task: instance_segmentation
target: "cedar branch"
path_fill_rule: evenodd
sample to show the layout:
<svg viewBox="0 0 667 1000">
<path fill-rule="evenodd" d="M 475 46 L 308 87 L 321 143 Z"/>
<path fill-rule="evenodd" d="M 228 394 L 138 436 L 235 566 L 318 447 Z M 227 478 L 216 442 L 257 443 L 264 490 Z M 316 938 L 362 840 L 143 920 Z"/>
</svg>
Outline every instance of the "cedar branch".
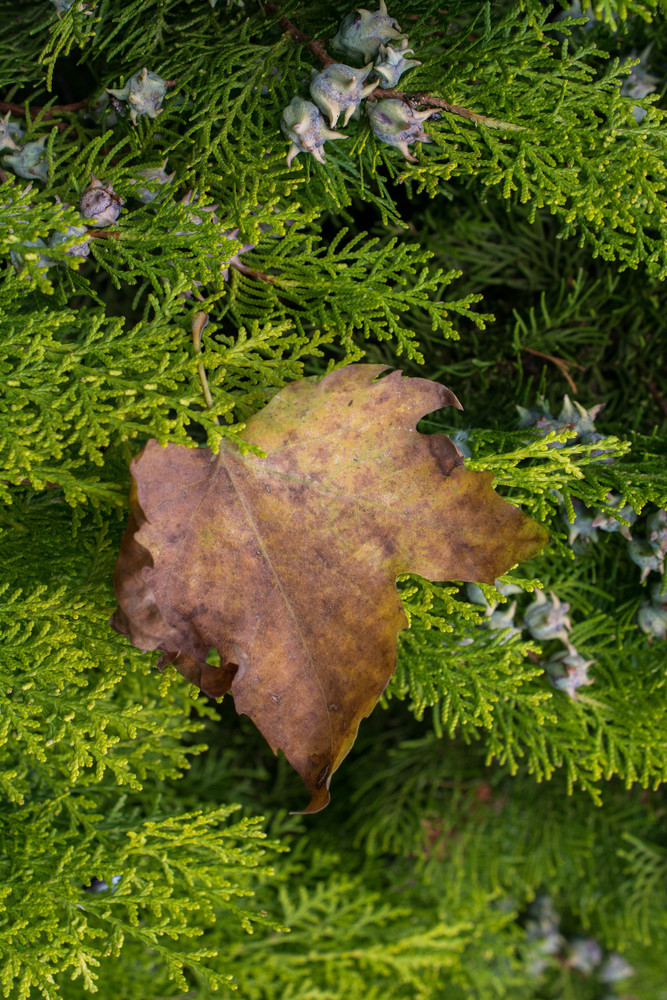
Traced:
<svg viewBox="0 0 667 1000">
<path fill-rule="evenodd" d="M 393 89 L 372 91 L 365 99 L 370 102 L 380 99 L 399 99 L 411 105 L 421 104 L 441 109 L 446 112 L 458 115 L 476 123 L 484 124 L 490 127 L 514 130 L 523 130 L 522 126 L 497 120 L 480 114 L 464 107 L 450 103 L 440 98 L 425 92 L 414 93 Z M 266 14 L 276 16 L 279 24 L 285 35 L 298 44 L 303 44 L 318 60 L 325 67 L 336 62 L 328 53 L 320 41 L 313 40 L 293 24 L 287 16 L 281 14 L 273 0 L 259 0 Z"/>
</svg>

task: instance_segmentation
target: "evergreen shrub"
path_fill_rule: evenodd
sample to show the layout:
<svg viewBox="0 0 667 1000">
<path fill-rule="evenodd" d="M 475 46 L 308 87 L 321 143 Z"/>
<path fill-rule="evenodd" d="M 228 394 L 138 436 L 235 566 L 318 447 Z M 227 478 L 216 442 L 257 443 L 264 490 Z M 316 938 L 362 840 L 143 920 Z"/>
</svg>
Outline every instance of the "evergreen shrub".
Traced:
<svg viewBox="0 0 667 1000">
<path fill-rule="evenodd" d="M 326 163 L 304 152 L 289 164 L 280 115 L 330 55 L 348 0 L 217 0 L 0 0 L 0 380 L 0 559 L 0 995 L 15 1000 L 206 998 L 230 990 L 249 1000 L 667 998 L 667 893 L 665 651 L 666 424 L 667 133 L 661 103 L 667 72 L 667 19 L 659 0 L 601 0 L 573 17 L 548 1 L 390 0 L 418 61 L 401 80 L 415 107 L 433 109 L 410 161 L 372 132 L 366 111 L 324 148 Z M 333 804 L 314 818 L 288 814 L 303 794 L 296 777 L 227 702 L 211 703 L 110 629 L 112 571 L 128 509 L 129 461 L 148 438 L 196 446 L 240 441 L 245 420 L 287 382 L 363 359 L 444 382 L 461 398 L 465 411 L 433 413 L 420 428 L 450 432 L 475 469 L 493 470 L 498 490 L 549 528 L 551 541 L 542 555 L 482 590 L 410 577 L 398 581 L 411 629 L 400 634 L 398 671 L 333 784 Z M 209 314 L 202 358 L 194 353 L 190 327 L 196 310 Z M 213 403 L 206 407 L 198 369 L 204 362 Z"/>
</svg>

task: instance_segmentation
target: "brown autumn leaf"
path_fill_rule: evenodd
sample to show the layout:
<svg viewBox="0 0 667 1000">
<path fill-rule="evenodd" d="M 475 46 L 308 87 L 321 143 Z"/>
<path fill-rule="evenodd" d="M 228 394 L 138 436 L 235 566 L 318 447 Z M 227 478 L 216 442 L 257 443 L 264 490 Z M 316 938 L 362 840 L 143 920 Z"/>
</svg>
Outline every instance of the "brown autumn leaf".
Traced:
<svg viewBox="0 0 667 1000">
<path fill-rule="evenodd" d="M 451 391 L 435 382 L 394 373 L 381 378 L 385 366 L 354 364 L 317 379 L 307 378 L 284 387 L 247 425 L 244 438 L 267 453 L 262 459 L 223 442 L 219 453 L 150 441 L 132 463 L 131 513 L 113 577 L 119 606 L 111 624 L 143 651 L 158 649 L 189 680 L 215 699 L 231 690 L 237 711 L 249 715 L 275 751 L 281 748 L 312 796 L 306 812 L 316 812 L 328 803 L 330 778 L 352 746 L 361 720 L 373 710 L 396 665 L 397 633 L 408 625 L 396 586 L 396 576 L 409 571 L 432 580 L 492 581 L 515 563 L 531 557 L 545 544 L 546 531 L 492 491 L 492 474 L 465 470 L 460 452 L 445 434 L 424 435 L 415 431 L 419 418 L 445 405 L 461 406 Z M 205 662 L 212 646 L 219 651 L 220 668 Z"/>
</svg>

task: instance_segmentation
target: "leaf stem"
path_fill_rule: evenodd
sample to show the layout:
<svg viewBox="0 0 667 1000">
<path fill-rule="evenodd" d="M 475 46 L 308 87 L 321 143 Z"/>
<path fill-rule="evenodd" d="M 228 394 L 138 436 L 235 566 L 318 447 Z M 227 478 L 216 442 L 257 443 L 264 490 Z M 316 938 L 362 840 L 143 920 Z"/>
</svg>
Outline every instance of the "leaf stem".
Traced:
<svg viewBox="0 0 667 1000">
<path fill-rule="evenodd" d="M 209 320 L 208 314 L 202 311 L 197 311 L 194 315 L 192 321 L 192 336 L 195 355 L 200 357 L 202 350 L 202 333 Z M 210 410 L 213 406 L 213 401 L 204 366 L 202 362 L 198 360 L 197 367 L 198 373 L 202 389 L 206 404 Z M 218 416 L 214 415 L 212 420 L 217 424 L 219 424 Z"/>
</svg>

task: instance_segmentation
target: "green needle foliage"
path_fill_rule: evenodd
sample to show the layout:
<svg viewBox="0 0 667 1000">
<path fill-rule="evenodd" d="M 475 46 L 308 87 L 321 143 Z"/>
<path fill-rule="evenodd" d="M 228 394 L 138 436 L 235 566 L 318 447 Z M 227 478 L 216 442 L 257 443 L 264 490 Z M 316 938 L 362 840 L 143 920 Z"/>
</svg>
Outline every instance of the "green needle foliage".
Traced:
<svg viewBox="0 0 667 1000">
<path fill-rule="evenodd" d="M 666 140 L 667 18 L 659 0 L 601 0 L 582 12 L 549 2 L 397 1 L 389 5 L 421 63 L 400 82 L 417 108 L 437 101 L 413 165 L 372 132 L 366 113 L 346 126 L 347 142 L 327 142 L 325 165 L 303 151 L 288 168 L 280 113 L 295 95 L 305 99 L 323 50 L 351 8 L 347 1 L 103 0 L 0 0 L 0 735 L 0 994 L 8 1000 L 167 1000 L 236 992 L 248 1000 L 587 1000 L 667 998 L 665 580 L 660 558 L 659 511 L 667 507 Z M 406 577 L 398 582 L 411 628 L 400 635 L 397 673 L 334 782 L 332 806 L 316 817 L 287 816 L 285 808 L 303 801 L 297 778 L 231 707 L 206 700 L 108 628 L 115 601 L 110 580 L 128 509 L 129 461 L 149 438 L 218 450 L 222 437 L 241 446 L 244 423 L 285 383 L 361 359 L 441 381 L 453 388 L 466 410 L 430 415 L 419 429 L 452 433 L 473 469 L 492 471 L 498 490 L 550 529 L 545 553 L 482 590 Z M 129 117 L 127 101 L 108 98 L 144 69 L 166 81 L 160 112 Z M 80 198 L 96 183 L 115 213 L 104 226 L 80 208 Z M 209 314 L 201 355 L 195 354 L 190 327 L 198 309 Z M 34 173 L 17 174 L 17 155 L 27 145 Z M 203 363 L 213 402 L 207 408 L 199 376 Z"/>
</svg>

